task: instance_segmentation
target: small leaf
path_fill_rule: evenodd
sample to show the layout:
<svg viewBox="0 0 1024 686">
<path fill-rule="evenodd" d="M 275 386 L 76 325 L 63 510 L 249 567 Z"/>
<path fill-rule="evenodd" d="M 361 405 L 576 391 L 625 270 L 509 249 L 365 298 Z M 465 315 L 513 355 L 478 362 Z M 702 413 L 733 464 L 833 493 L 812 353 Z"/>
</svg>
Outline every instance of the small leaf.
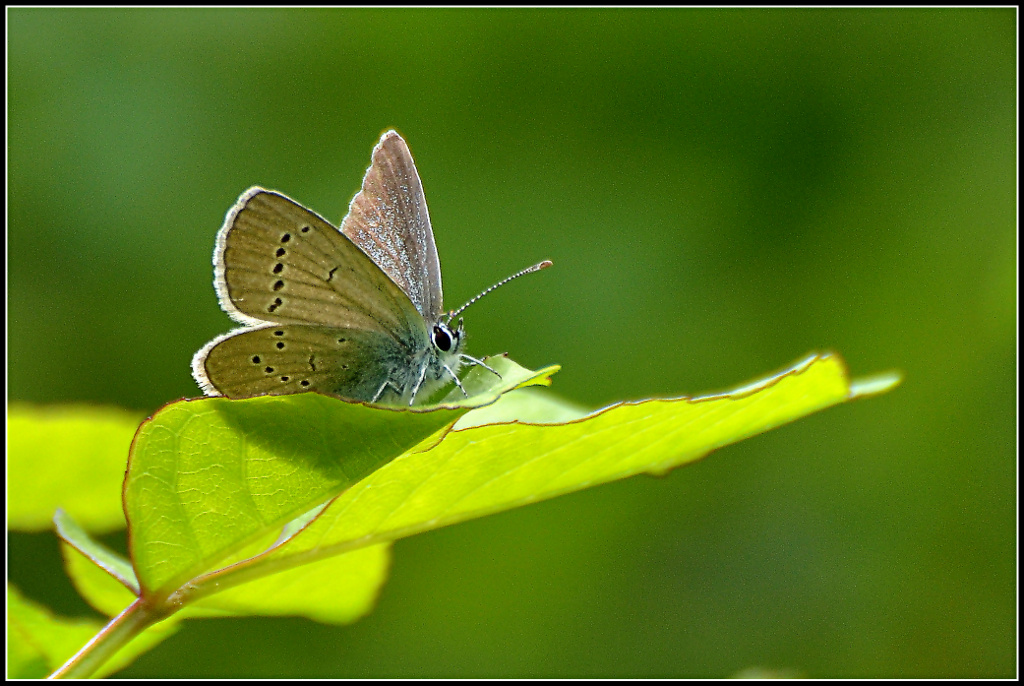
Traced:
<svg viewBox="0 0 1024 686">
<path fill-rule="evenodd" d="M 56 508 L 61 507 L 76 518 L 84 529 L 98 534 L 125 527 L 121 493 L 129 446 L 143 414 L 114 408 L 75 406 L 39 408 L 23 404 L 15 404 L 8 408 L 8 529 L 38 531 L 49 529 Z"/>
<path fill-rule="evenodd" d="M 94 540 L 66 513 L 59 508 L 54 517 L 54 522 L 59 536 L 69 545 L 117 580 L 135 596 L 139 596 L 139 584 L 130 562 Z"/>
<path fill-rule="evenodd" d="M 79 594 L 95 609 L 107 617 L 114 617 L 136 600 L 137 596 L 120 580 L 113 576 L 74 546 L 64 543 L 60 547 L 64 560 L 65 570 Z"/>
<path fill-rule="evenodd" d="M 9 583 L 7 590 L 8 666 L 8 678 L 42 678 L 53 672 L 70 658 L 103 627 L 102 623 L 92 619 L 73 619 L 56 616 L 47 609 L 25 598 Z M 174 621 L 166 621 L 148 629 L 115 653 L 93 676 L 106 676 L 122 668 L 172 634 L 178 626 Z"/>
<path fill-rule="evenodd" d="M 7 606 L 8 678 L 43 678 L 62 664 L 98 631 L 102 628 L 102 623 L 91 619 L 71 619 L 54 616 L 49 610 L 23 597 L 9 582 L 7 588 Z"/>
</svg>

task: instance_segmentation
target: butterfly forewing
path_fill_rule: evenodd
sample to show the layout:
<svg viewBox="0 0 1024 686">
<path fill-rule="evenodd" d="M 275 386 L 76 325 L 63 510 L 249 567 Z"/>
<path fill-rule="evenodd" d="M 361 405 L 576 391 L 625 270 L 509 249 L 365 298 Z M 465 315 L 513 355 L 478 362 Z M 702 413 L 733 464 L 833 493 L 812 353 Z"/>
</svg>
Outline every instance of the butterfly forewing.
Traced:
<svg viewBox="0 0 1024 686">
<path fill-rule="evenodd" d="M 386 333 L 397 340 L 409 343 L 426 335 L 424 324 L 409 298 L 356 246 L 323 218 L 280 194 L 253 187 L 243 195 L 229 213 L 219 236 L 215 253 L 216 281 L 222 305 L 236 320 L 249 325 L 258 325 L 270 322 L 285 324 L 313 324 Z"/>
<path fill-rule="evenodd" d="M 440 267 L 420 178 L 406 143 L 395 131 L 388 131 L 381 138 L 372 155 L 372 162 L 365 175 L 361 190 L 351 201 L 348 214 L 342 222 L 341 230 L 373 260 L 408 296 L 423 318 L 432 323 L 437 321 L 443 310 Z"/>
<path fill-rule="evenodd" d="M 378 397 L 383 379 L 390 379 L 395 369 L 408 366 L 407 354 L 389 335 L 372 331 L 296 325 L 273 325 L 236 331 L 214 340 L 195 357 L 193 373 L 205 390 L 237 398 L 267 394 L 276 395 L 312 391 L 334 394 L 357 400 L 369 401 Z"/>
</svg>

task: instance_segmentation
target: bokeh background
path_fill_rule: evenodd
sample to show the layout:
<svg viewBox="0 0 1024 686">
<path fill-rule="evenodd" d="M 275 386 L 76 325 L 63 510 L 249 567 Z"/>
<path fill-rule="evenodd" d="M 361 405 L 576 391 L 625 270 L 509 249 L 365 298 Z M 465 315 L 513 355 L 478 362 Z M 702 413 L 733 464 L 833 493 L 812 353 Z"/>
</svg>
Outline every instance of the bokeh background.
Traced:
<svg viewBox="0 0 1024 686">
<path fill-rule="evenodd" d="M 188 369 L 193 351 L 232 325 L 215 303 L 210 259 L 215 233 L 236 197 L 253 183 L 276 188 L 338 222 L 358 187 L 379 133 L 394 126 L 407 138 L 421 172 L 443 266 L 446 304 L 453 307 L 509 273 L 545 258 L 556 266 L 493 294 L 466 314 L 472 355 L 505 351 L 525 366 L 561 363 L 553 391 L 592 408 L 618 400 L 719 391 L 787 365 L 813 350 L 839 350 L 856 376 L 900 368 L 907 380 L 889 395 L 839 407 L 718 452 L 665 478 L 639 477 L 401 541 L 395 545 L 393 571 L 373 615 L 345 628 L 294 618 L 197 621 L 125 670 L 121 676 L 726 676 L 757 668 L 807 676 L 1012 676 L 1016 669 L 1016 10 L 86 10 L 8 9 L 8 391 L 11 401 L 107 403 L 150 412 L 174 398 L 199 395 Z M 63 576 L 54 536 L 15 534 L 9 540 L 9 579 L 63 615 L 90 614 Z"/>
</svg>

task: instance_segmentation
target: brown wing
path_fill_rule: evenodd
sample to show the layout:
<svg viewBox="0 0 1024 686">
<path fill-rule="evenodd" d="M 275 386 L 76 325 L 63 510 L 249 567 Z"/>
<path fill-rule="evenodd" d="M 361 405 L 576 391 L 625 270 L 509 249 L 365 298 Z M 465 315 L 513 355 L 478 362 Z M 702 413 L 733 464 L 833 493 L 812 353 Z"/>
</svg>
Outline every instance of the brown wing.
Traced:
<svg viewBox="0 0 1024 686">
<path fill-rule="evenodd" d="M 318 326 L 269 325 L 259 328 L 239 329 L 213 340 L 195 355 L 193 362 L 193 376 L 208 395 L 221 395 L 237 398 L 268 394 L 277 395 L 311 391 L 319 391 L 357 400 L 369 401 L 375 398 L 386 380 L 394 379 L 395 385 L 407 383 L 403 371 L 409 368 L 409 353 L 386 334 L 362 330 L 341 329 Z"/>
<path fill-rule="evenodd" d="M 341 225 L 341 231 L 365 252 L 407 295 L 424 319 L 431 323 L 435 322 L 443 311 L 440 267 L 421 182 L 406 142 L 393 130 L 385 133 L 373 151 L 371 163 L 365 175 L 361 189 L 351 201 L 348 213 Z"/>
<path fill-rule="evenodd" d="M 268 322 L 284 324 L 315 324 L 331 327 L 383 332 L 406 343 L 424 338 L 427 334 L 423 320 L 408 297 L 366 254 L 323 218 L 281 194 L 255 187 L 245 192 L 228 214 L 218 237 L 214 254 L 215 284 L 223 309 L 239 322 L 257 326 Z"/>
</svg>

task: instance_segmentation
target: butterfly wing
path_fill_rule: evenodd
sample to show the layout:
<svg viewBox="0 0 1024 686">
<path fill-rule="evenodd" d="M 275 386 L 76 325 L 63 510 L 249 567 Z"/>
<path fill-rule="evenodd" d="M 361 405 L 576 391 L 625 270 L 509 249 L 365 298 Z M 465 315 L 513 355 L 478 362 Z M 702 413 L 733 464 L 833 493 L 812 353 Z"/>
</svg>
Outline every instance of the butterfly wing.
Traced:
<svg viewBox="0 0 1024 686">
<path fill-rule="evenodd" d="M 245 192 L 228 214 L 218 237 L 214 253 L 215 283 L 222 307 L 238 322 L 256 327 L 269 322 L 283 324 L 313 324 L 387 333 L 401 343 L 415 345 L 427 336 L 425 324 L 407 295 L 361 250 L 323 218 L 281 194 L 255 187 Z"/>
<path fill-rule="evenodd" d="M 394 130 L 384 133 L 373 151 L 371 164 L 365 175 L 361 189 L 351 201 L 348 213 L 341 225 L 341 231 L 365 252 L 407 295 L 423 318 L 430 323 L 436 322 L 443 310 L 440 266 L 421 182 L 407 144 Z"/>
<path fill-rule="evenodd" d="M 385 380 L 402 389 L 408 384 L 410 360 L 430 343 L 424 320 L 406 294 L 363 251 L 320 216 L 280 194 L 255 187 L 243 194 L 228 214 L 218 237 L 214 254 L 215 284 L 223 309 L 246 326 L 211 341 L 193 357 L 193 375 L 206 394 L 239 397 L 315 390 L 361 400 L 376 399 Z"/>
<path fill-rule="evenodd" d="M 376 400 L 386 379 L 404 388 L 403 370 L 408 369 L 408 354 L 390 335 L 375 331 L 296 325 L 267 325 L 262 327 L 240 329 L 215 339 L 197 353 L 193 361 L 193 374 L 207 395 L 220 394 L 237 398 L 266 394 L 279 395 L 313 390 L 363 401 Z"/>
</svg>

